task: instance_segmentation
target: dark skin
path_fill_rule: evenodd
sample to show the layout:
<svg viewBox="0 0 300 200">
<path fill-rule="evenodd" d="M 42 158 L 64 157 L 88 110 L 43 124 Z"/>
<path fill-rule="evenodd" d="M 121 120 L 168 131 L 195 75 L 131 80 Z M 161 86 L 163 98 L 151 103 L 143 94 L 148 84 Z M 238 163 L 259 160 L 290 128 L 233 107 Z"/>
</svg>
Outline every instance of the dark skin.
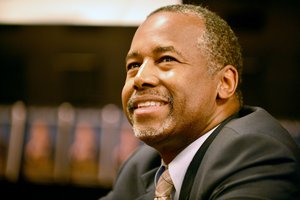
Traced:
<svg viewBox="0 0 300 200">
<path fill-rule="evenodd" d="M 165 12 L 159 12 L 149 17 L 138 29 L 134 37 L 126 59 L 127 78 L 122 93 L 123 109 L 134 129 L 136 137 L 143 141 L 157 150 L 166 164 L 170 163 L 182 150 L 205 133 L 239 110 L 240 105 L 235 93 L 238 82 L 238 74 L 236 69 L 230 65 L 225 66 L 218 72 L 211 74 L 208 69 L 208 62 L 205 55 L 197 45 L 197 41 L 203 33 L 205 26 L 204 21 L 194 15 L 184 15 L 179 13 Z"/>
</svg>

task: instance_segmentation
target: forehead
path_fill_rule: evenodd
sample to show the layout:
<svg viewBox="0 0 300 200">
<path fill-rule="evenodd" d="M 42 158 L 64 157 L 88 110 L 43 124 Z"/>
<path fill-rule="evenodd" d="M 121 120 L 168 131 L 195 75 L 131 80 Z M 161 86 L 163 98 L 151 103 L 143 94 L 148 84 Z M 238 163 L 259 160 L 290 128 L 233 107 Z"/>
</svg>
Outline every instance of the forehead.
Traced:
<svg viewBox="0 0 300 200">
<path fill-rule="evenodd" d="M 204 30 L 204 21 L 197 16 L 193 14 L 186 14 L 171 12 L 163 12 L 155 13 L 146 19 L 144 23 L 140 25 L 136 32 L 132 41 L 132 47 L 140 45 L 142 46 L 151 43 L 164 43 L 163 47 L 164 46 L 168 46 L 173 44 L 166 44 L 174 42 L 177 44 L 184 44 L 189 45 L 190 40 L 195 44 L 199 37 L 203 34 Z"/>
<path fill-rule="evenodd" d="M 185 26 L 194 25 L 200 26 L 204 25 L 204 20 L 199 16 L 193 13 L 185 13 L 169 11 L 160 11 L 160 12 L 152 14 L 142 23 L 140 27 L 142 27 L 151 24 L 151 26 L 156 27 L 160 27 L 169 23 L 174 24 L 172 25 L 176 24 L 183 27 Z"/>
</svg>

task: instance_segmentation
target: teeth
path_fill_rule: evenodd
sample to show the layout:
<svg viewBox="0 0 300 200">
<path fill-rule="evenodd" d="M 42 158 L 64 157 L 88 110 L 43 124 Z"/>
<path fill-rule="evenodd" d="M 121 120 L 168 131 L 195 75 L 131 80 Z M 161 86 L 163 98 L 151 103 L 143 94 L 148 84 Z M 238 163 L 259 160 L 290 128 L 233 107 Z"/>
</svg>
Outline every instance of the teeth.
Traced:
<svg viewBox="0 0 300 200">
<path fill-rule="evenodd" d="M 143 102 L 139 103 L 137 107 L 140 108 L 145 107 L 160 106 L 163 104 L 160 102 L 150 101 L 146 101 L 148 102 Z"/>
</svg>

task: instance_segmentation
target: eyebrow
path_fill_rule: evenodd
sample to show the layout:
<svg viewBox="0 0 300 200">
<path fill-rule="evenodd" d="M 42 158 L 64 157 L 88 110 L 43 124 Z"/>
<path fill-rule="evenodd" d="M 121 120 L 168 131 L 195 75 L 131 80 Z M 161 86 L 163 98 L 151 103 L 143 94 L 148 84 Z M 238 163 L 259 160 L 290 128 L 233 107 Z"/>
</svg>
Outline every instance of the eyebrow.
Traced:
<svg viewBox="0 0 300 200">
<path fill-rule="evenodd" d="M 154 53 L 158 53 L 171 52 L 181 55 L 181 53 L 177 51 L 174 47 L 175 46 L 166 46 L 164 47 L 156 47 L 153 51 Z"/>
<path fill-rule="evenodd" d="M 130 53 L 126 56 L 125 61 L 126 61 L 132 58 L 141 57 L 141 54 L 137 52 L 133 52 L 131 53 Z"/>
<path fill-rule="evenodd" d="M 174 46 L 159 46 L 155 48 L 152 52 L 155 54 L 163 53 L 168 52 L 172 52 L 177 54 L 183 57 L 181 53 L 174 48 Z M 140 53 L 136 51 L 136 52 L 129 53 L 126 57 L 125 61 L 126 61 L 132 58 L 141 57 L 141 54 Z"/>
</svg>

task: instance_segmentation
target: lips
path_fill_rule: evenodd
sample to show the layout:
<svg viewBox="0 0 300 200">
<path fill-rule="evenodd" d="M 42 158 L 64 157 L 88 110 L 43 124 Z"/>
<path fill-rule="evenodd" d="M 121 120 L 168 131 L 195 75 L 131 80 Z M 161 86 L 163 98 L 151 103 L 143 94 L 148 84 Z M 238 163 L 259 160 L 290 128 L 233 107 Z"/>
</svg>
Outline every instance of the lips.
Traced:
<svg viewBox="0 0 300 200">
<path fill-rule="evenodd" d="M 133 111 L 137 109 L 143 109 L 155 107 L 159 107 L 165 105 L 169 103 L 169 99 L 164 97 L 159 96 L 147 95 L 148 96 L 142 95 L 144 96 L 137 96 L 130 99 L 128 103 L 128 109 L 131 111 Z"/>
<path fill-rule="evenodd" d="M 133 102 L 133 106 L 131 110 L 129 110 L 131 116 L 134 121 L 135 125 L 140 124 L 138 125 L 143 125 L 152 126 L 157 123 L 159 124 L 164 120 L 166 116 L 168 116 L 170 112 L 170 108 L 168 102 L 164 100 L 156 99 L 147 100 L 143 99 L 144 100 L 140 99 L 138 100 L 134 100 Z"/>
<path fill-rule="evenodd" d="M 141 102 L 136 104 L 138 105 L 133 108 L 143 108 L 147 107 L 160 106 L 165 104 L 163 102 L 151 101 L 145 101 L 147 102 Z"/>
<path fill-rule="evenodd" d="M 146 93 L 148 94 L 136 94 L 129 98 L 127 105 L 127 113 L 130 120 L 134 127 L 142 130 L 142 129 L 151 127 L 156 129 L 160 127 L 165 120 L 169 117 L 172 112 L 172 108 L 173 98 L 169 95 L 164 95 L 156 93 L 155 94 L 151 93 L 152 94 Z"/>
</svg>

